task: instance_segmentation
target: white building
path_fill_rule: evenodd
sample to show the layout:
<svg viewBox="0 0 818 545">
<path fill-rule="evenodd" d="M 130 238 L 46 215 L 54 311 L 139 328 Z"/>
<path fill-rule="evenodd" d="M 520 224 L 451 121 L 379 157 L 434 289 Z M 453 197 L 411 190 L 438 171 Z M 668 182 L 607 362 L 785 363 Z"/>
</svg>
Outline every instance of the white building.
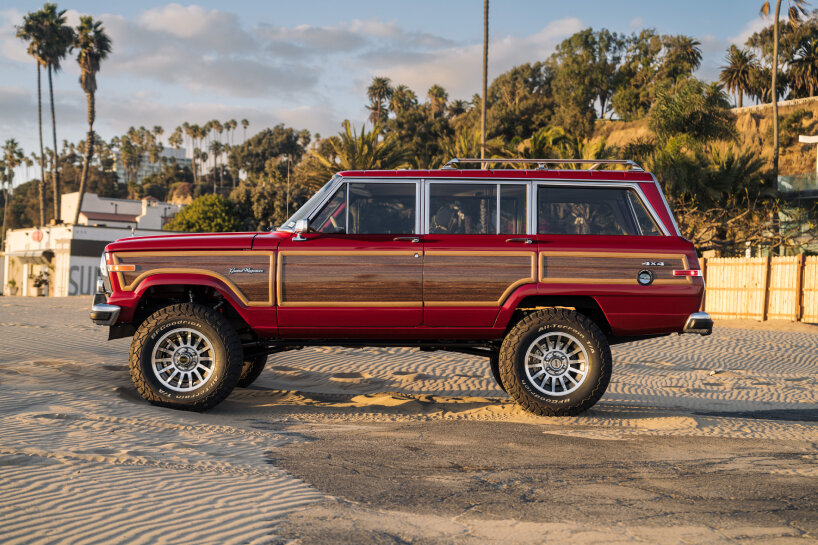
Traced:
<svg viewBox="0 0 818 545">
<path fill-rule="evenodd" d="M 135 236 L 166 234 L 162 228 L 181 208 L 177 205 L 159 201 L 151 197 L 141 200 L 114 199 L 102 198 L 92 193 L 85 194 L 78 224 L 71 226 L 79 193 L 62 195 L 61 218 L 64 224 L 38 228 L 27 228 L 7 231 L 0 267 L 0 286 L 4 295 L 47 296 L 89 295 L 94 293 L 100 257 L 106 245 L 117 239 Z"/>
<path fill-rule="evenodd" d="M 82 207 L 79 218 L 79 225 L 159 230 L 179 211 L 180 205 L 159 201 L 152 197 L 147 197 L 141 200 L 135 200 L 108 198 L 104 198 L 92 193 L 86 193 L 83 198 Z M 73 222 L 79 192 L 63 194 L 61 201 L 61 221 L 66 224 Z"/>
</svg>

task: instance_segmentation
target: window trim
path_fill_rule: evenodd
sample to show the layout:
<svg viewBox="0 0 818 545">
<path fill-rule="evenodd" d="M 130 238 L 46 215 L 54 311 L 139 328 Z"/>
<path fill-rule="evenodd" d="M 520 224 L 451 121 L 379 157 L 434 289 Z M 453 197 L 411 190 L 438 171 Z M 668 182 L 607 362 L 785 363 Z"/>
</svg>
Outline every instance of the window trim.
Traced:
<svg viewBox="0 0 818 545">
<path fill-rule="evenodd" d="M 423 230 L 422 234 L 426 235 L 430 234 L 431 184 L 439 183 L 443 185 L 488 185 L 495 186 L 496 190 L 496 204 L 495 231 L 494 235 L 499 235 L 500 215 L 501 185 L 514 185 L 526 187 L 526 193 L 527 205 L 526 233 L 521 233 L 526 235 L 530 234 L 531 226 L 531 180 L 511 180 L 503 179 L 501 180 L 441 178 L 439 178 L 421 180 L 425 188 L 424 193 L 424 218 L 422 224 Z M 443 234 L 441 233 L 436 233 L 435 236 Z M 483 234 L 482 236 L 492 236 Z"/>
</svg>

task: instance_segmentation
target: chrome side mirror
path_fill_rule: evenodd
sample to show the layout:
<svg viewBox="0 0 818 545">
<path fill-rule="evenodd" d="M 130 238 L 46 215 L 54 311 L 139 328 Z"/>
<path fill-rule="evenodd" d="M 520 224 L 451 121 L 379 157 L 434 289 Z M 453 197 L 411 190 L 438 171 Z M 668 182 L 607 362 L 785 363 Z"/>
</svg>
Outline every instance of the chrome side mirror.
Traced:
<svg viewBox="0 0 818 545">
<path fill-rule="evenodd" d="M 293 230 L 296 236 L 292 239 L 295 241 L 302 241 L 307 240 L 303 235 L 303 233 L 307 233 L 309 230 L 309 219 L 301 219 L 296 222 Z"/>
</svg>

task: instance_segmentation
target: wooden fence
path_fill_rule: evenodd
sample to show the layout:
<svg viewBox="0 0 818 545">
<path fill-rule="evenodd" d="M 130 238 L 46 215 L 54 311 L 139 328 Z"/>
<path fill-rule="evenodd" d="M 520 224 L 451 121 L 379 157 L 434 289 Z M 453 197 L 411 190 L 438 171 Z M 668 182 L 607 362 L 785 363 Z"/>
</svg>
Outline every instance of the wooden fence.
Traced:
<svg viewBox="0 0 818 545">
<path fill-rule="evenodd" d="M 818 257 L 798 255 L 789 257 L 735 258 L 702 258 L 702 263 L 706 284 L 705 299 L 702 306 L 713 318 L 730 319 L 737 318 L 763 320 L 777 319 L 818 323 Z"/>
</svg>

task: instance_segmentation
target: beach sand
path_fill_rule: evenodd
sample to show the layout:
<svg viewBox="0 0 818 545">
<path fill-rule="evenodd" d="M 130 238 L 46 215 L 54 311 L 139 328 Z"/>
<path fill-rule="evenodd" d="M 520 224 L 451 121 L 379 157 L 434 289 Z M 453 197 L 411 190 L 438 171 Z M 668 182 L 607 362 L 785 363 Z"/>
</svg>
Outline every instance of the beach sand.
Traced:
<svg viewBox="0 0 818 545">
<path fill-rule="evenodd" d="M 804 543 L 817 539 L 818 523 L 814 503 L 818 489 L 818 327 L 806 324 L 721 321 L 711 336 L 672 336 L 613 347 L 615 374 L 601 402 L 584 415 L 568 418 L 539 418 L 522 411 L 493 383 L 485 358 L 401 348 L 310 348 L 274 355 L 252 388 L 238 389 L 220 406 L 205 414 L 166 410 L 141 401 L 130 382 L 127 366 L 129 339 L 106 342 L 107 329 L 92 326 L 87 319 L 88 298 L 30 299 L 0 297 L 0 543 L 332 543 L 331 537 L 376 543 L 537 543 L 546 538 L 568 543 L 618 542 L 701 543 L 711 542 Z M 332 454 L 333 442 L 358 434 L 367 453 L 389 446 L 386 431 L 403 429 L 419 434 L 406 447 L 421 449 L 425 430 L 444 451 L 468 444 L 469 435 L 501 430 L 498 436 L 518 431 L 571 448 L 581 444 L 592 451 L 677 441 L 679 448 L 662 450 L 662 463 L 685 465 L 700 451 L 723 452 L 715 464 L 719 472 L 752 480 L 755 474 L 791 480 L 792 490 L 814 489 L 813 503 L 761 524 L 716 525 L 665 513 L 664 526 L 637 520 L 614 524 L 604 515 L 583 523 L 573 510 L 552 518 L 531 520 L 500 509 L 463 515 L 368 503 L 354 482 L 318 476 L 314 458 Z M 650 503 L 653 495 L 619 483 L 581 486 L 587 497 Z M 423 462 L 403 479 L 426 478 Z M 775 449 L 748 455 L 739 444 Z M 367 458 L 351 444 L 350 459 Z M 372 462 L 383 479 L 390 469 Z M 570 505 L 581 510 L 581 501 L 573 495 Z M 395 539 L 380 538 L 388 528 Z"/>
</svg>

